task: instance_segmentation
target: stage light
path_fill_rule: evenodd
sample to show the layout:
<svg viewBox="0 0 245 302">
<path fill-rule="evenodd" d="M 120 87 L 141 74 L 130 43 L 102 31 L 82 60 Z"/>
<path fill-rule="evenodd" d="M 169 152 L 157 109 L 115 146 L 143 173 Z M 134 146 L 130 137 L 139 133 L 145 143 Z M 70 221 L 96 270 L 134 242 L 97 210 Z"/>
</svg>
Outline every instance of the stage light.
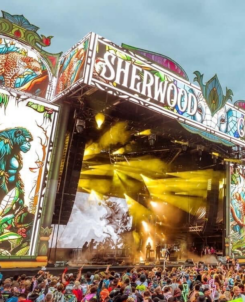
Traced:
<svg viewBox="0 0 245 302">
<path fill-rule="evenodd" d="M 151 135 L 151 129 L 146 129 L 146 130 L 139 132 L 135 135 L 139 136 L 142 135 L 142 136 L 146 135 L 147 136 Z"/>
<path fill-rule="evenodd" d="M 114 155 L 118 154 L 122 154 L 126 151 L 125 150 L 123 147 L 117 150 L 112 153 Z"/>
<path fill-rule="evenodd" d="M 142 221 L 142 225 L 143 225 L 145 231 L 148 232 L 149 232 L 149 228 L 147 223 L 144 221 Z"/>
<path fill-rule="evenodd" d="M 213 155 L 211 156 L 220 157 L 220 154 L 216 152 L 212 152 L 211 154 Z"/>
<path fill-rule="evenodd" d="M 148 138 L 149 144 L 150 146 L 154 146 L 156 141 L 156 134 L 150 134 Z"/>
<path fill-rule="evenodd" d="M 152 201 L 149 203 L 153 206 L 152 207 L 156 208 L 157 206 L 157 202 Z"/>
<path fill-rule="evenodd" d="M 180 145 L 188 147 L 189 146 L 189 142 L 174 140 L 170 142 L 178 144 L 180 144 Z"/>
<path fill-rule="evenodd" d="M 154 244 L 153 243 L 153 239 L 149 236 L 146 241 L 146 246 L 149 242 L 151 246 L 152 248 Z"/>
<path fill-rule="evenodd" d="M 99 130 L 101 128 L 102 124 L 103 124 L 105 119 L 105 115 L 102 113 L 98 113 L 97 115 L 96 113 L 95 119 Z"/>
<path fill-rule="evenodd" d="M 154 181 L 154 180 L 150 178 L 145 176 L 146 175 L 141 174 L 140 175 L 143 179 L 145 183 L 149 183 Z"/>
<path fill-rule="evenodd" d="M 77 133 L 82 133 L 85 128 L 85 121 L 81 119 L 76 119 L 76 129 Z"/>
<path fill-rule="evenodd" d="M 205 149 L 204 146 L 200 145 L 197 145 L 197 148 L 198 154 L 201 158 L 202 154 L 202 153 L 204 150 Z"/>
<path fill-rule="evenodd" d="M 182 145 L 182 149 L 183 151 L 187 151 L 188 146 L 186 145 Z"/>
</svg>

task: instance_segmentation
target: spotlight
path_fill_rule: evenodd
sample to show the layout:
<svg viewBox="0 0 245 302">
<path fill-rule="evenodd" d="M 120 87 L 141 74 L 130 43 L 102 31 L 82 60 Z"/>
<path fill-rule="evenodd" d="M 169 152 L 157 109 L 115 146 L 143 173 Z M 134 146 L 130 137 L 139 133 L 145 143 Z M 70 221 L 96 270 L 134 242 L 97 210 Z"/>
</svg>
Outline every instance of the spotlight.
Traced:
<svg viewBox="0 0 245 302">
<path fill-rule="evenodd" d="M 105 115 L 102 113 L 98 113 L 97 115 L 96 113 L 95 119 L 99 130 L 101 128 L 102 124 L 103 124 L 105 119 Z"/>
<path fill-rule="evenodd" d="M 144 221 L 142 221 L 142 226 L 143 224 L 144 231 L 149 232 L 149 228 L 147 223 Z"/>
<path fill-rule="evenodd" d="M 150 134 L 148 138 L 148 139 L 150 146 L 154 146 L 156 141 L 156 134 Z"/>
<path fill-rule="evenodd" d="M 77 119 L 76 122 L 76 129 L 77 133 L 82 133 L 85 128 L 85 121 L 81 119 Z"/>
<path fill-rule="evenodd" d="M 145 130 L 144 130 L 135 134 L 137 136 L 141 136 L 139 135 L 145 136 L 143 135 L 147 136 L 151 135 L 151 129 L 147 129 Z"/>
<path fill-rule="evenodd" d="M 143 257 L 139 257 L 139 262 L 140 264 L 144 264 L 144 260 Z"/>
<path fill-rule="evenodd" d="M 157 207 L 157 203 L 153 201 L 150 202 L 151 206 L 152 204 L 152 207 L 156 208 L 154 207 Z"/>
</svg>

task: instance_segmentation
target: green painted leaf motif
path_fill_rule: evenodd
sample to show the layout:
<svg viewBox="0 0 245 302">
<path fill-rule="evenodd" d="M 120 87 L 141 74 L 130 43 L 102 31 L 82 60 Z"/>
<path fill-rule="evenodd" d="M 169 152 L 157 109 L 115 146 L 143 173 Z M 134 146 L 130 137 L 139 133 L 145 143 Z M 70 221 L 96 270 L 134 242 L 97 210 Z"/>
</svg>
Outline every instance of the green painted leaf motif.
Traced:
<svg viewBox="0 0 245 302">
<path fill-rule="evenodd" d="M 50 114 L 46 112 L 44 112 L 44 118 L 48 119 L 51 123 L 52 119 L 51 114 Z"/>
<path fill-rule="evenodd" d="M 11 250 L 15 249 L 17 247 L 21 244 L 22 240 L 22 236 L 21 238 L 11 240 L 10 242 L 11 246 Z"/>
<path fill-rule="evenodd" d="M 8 240 L 12 240 L 16 239 L 21 238 L 21 235 L 18 234 L 13 232 L 9 232 L 7 233 L 6 233 L 0 236 L 0 242 Z"/>
<path fill-rule="evenodd" d="M 122 52 L 117 51 L 116 54 L 117 56 L 123 60 L 127 61 L 131 61 L 131 57 L 130 57 L 126 54 Z"/>
<path fill-rule="evenodd" d="M 21 249 L 17 252 L 16 251 L 16 256 L 23 256 L 27 255 L 29 250 L 29 246 L 27 246 Z"/>
<path fill-rule="evenodd" d="M 152 73 L 156 76 L 159 77 L 161 82 L 164 82 L 166 78 L 165 74 L 162 73 L 162 72 L 151 70 L 153 71 L 149 71 Z"/>
<path fill-rule="evenodd" d="M 0 225 L 1 225 L 9 221 L 14 218 L 14 214 L 11 214 L 9 215 L 4 216 L 6 217 L 0 218 Z"/>
<path fill-rule="evenodd" d="M 27 106 L 31 108 L 40 113 L 42 113 L 46 111 L 45 107 L 42 105 L 37 104 L 32 102 L 28 102 L 26 106 Z"/>
<path fill-rule="evenodd" d="M 84 43 L 84 50 L 87 50 L 89 45 L 89 40 L 86 40 Z"/>
<path fill-rule="evenodd" d="M 5 109 L 6 109 L 9 102 L 9 96 L 7 94 L 1 93 L 0 94 L 0 107 L 3 105 Z"/>
</svg>

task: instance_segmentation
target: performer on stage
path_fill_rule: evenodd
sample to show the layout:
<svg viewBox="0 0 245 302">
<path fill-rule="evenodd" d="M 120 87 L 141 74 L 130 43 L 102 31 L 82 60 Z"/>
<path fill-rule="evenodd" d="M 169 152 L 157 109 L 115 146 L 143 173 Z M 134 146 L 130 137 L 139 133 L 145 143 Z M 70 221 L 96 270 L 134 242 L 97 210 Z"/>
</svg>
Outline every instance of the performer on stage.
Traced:
<svg viewBox="0 0 245 302">
<path fill-rule="evenodd" d="M 170 255 L 170 249 L 168 246 L 166 249 L 165 256 L 165 258 L 167 261 Z"/>
<path fill-rule="evenodd" d="M 161 252 L 161 246 L 159 242 L 156 247 L 156 261 L 159 260 L 160 262 Z"/>
<path fill-rule="evenodd" d="M 150 257 L 151 245 L 149 241 L 146 247 L 146 260 L 150 260 Z"/>
</svg>

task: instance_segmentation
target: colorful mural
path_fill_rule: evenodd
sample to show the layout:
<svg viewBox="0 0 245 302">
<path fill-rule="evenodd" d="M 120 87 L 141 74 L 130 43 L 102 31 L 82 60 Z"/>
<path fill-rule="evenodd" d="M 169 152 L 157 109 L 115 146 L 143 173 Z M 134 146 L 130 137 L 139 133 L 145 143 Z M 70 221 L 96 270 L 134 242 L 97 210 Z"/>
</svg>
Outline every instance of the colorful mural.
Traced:
<svg viewBox="0 0 245 302">
<path fill-rule="evenodd" d="M 40 55 L 45 61 L 49 67 L 52 74 L 55 76 L 58 65 L 59 59 L 62 53 L 54 54 L 48 52 L 43 49 L 51 45 L 51 40 L 54 36 L 48 36 L 40 35 L 36 32 L 40 29 L 38 27 L 32 24 L 22 15 L 12 15 L 6 12 L 2 11 L 2 17 L 0 17 L 0 34 L 11 38 L 27 45 L 31 46 L 32 49 L 37 51 Z"/>
<path fill-rule="evenodd" d="M 7 39 L 0 36 L 0 84 L 8 88 L 12 88 L 17 89 L 24 92 L 30 93 L 37 96 L 45 98 L 47 90 L 49 83 L 49 76 L 48 71 L 42 59 L 35 52 L 30 50 L 25 46 L 13 40 Z"/>
<path fill-rule="evenodd" d="M 52 140 L 57 118 L 58 108 L 54 106 L 31 99 L 17 97 L 13 94 L 0 89 L 0 185 L 0 256 L 17 256 L 34 255 L 37 236 L 40 229 L 40 220 L 42 211 L 43 195 L 45 193 L 46 179 L 48 170 L 47 165 L 47 160 L 50 156 Z"/>
<path fill-rule="evenodd" d="M 73 49 L 62 57 L 61 59 L 59 71 L 58 80 L 56 91 L 56 95 L 60 93 L 64 90 L 69 87 L 78 80 L 83 78 L 84 67 L 86 58 L 86 53 L 88 48 L 89 40 L 85 40 L 77 47 Z"/>
<path fill-rule="evenodd" d="M 235 108 L 229 100 L 232 100 L 232 91 L 226 88 L 226 93 L 224 96 L 222 88 L 216 75 L 207 82 L 205 86 L 203 83 L 203 74 L 197 71 L 193 74 L 197 75 L 194 80 L 198 82 L 200 88 L 184 80 L 179 79 L 173 74 L 166 72 L 155 64 L 145 58 L 139 58 L 133 53 L 118 47 L 99 36 L 95 50 L 94 65 L 92 79 L 89 84 L 115 95 L 123 99 L 128 100 L 155 111 L 160 112 L 164 115 L 174 118 L 184 127 L 189 131 L 198 134 L 208 140 L 230 146 L 238 144 L 245 146 L 244 115 L 244 111 Z"/>
<path fill-rule="evenodd" d="M 231 167 L 231 175 L 230 198 L 230 209 L 231 207 L 230 216 L 230 236 L 232 253 L 237 256 L 245 256 L 245 214 L 244 216 L 245 210 L 245 172 L 244 167 L 235 165 L 231 166 Z"/>
</svg>

